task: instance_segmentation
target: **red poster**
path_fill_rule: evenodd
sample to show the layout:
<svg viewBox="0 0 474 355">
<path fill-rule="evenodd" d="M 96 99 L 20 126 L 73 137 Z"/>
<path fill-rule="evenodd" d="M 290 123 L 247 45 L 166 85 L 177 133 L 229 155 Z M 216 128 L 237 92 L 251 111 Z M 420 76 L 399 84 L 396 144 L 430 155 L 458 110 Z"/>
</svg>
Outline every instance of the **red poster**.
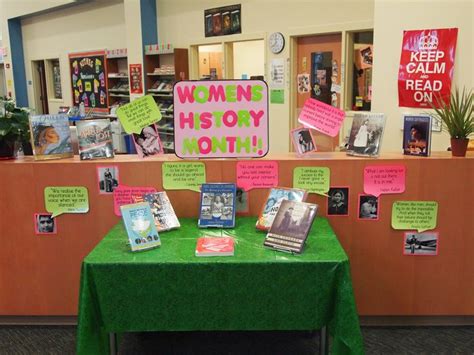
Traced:
<svg viewBox="0 0 474 355">
<path fill-rule="evenodd" d="M 436 103 L 438 96 L 447 103 L 450 94 L 454 68 L 455 53 L 458 29 L 456 28 L 448 29 L 436 29 L 404 31 L 402 48 L 398 79 L 399 106 L 408 107 L 427 108 L 431 107 L 430 102 Z"/>
<path fill-rule="evenodd" d="M 142 94 L 143 92 L 142 75 L 142 65 L 140 64 L 130 64 L 129 66 L 130 78 L 130 93 L 135 94 Z"/>
</svg>

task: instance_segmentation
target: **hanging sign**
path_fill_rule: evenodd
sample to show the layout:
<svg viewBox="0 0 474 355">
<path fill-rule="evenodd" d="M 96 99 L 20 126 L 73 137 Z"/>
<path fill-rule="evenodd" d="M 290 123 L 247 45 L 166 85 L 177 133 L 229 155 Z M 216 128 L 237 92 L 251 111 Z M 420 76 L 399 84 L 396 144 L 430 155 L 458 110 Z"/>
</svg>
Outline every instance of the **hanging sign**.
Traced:
<svg viewBox="0 0 474 355">
<path fill-rule="evenodd" d="M 451 28 L 449 29 L 437 29 L 404 31 L 402 48 L 398 79 L 399 105 L 405 107 L 431 108 L 431 102 L 436 105 L 438 97 L 447 103 L 451 90 L 451 83 L 453 76 L 456 44 L 458 28 Z"/>
<path fill-rule="evenodd" d="M 260 80 L 235 80 L 207 81 L 180 81 L 174 85 L 174 110 L 175 152 L 178 157 L 185 158 L 202 158 L 263 157 L 268 151 L 268 91 L 267 84 Z"/>
</svg>

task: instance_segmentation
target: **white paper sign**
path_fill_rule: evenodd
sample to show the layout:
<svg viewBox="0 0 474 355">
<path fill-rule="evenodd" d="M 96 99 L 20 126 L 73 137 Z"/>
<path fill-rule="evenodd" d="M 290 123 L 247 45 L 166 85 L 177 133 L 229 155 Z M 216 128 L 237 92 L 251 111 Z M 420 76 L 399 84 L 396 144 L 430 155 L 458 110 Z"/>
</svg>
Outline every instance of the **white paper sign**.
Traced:
<svg viewBox="0 0 474 355">
<path fill-rule="evenodd" d="M 273 88 L 284 88 L 285 70 L 285 63 L 284 59 L 274 59 L 271 61 L 270 76 L 270 87 Z"/>
</svg>

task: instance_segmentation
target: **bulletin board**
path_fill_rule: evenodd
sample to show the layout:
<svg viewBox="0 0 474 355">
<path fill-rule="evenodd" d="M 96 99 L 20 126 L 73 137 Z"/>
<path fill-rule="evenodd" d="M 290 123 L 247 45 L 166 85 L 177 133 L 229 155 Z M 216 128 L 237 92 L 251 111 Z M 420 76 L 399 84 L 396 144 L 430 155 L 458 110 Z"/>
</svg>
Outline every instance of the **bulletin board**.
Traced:
<svg viewBox="0 0 474 355">
<path fill-rule="evenodd" d="M 92 108 L 96 111 L 108 112 L 107 87 L 106 50 L 101 51 L 74 53 L 69 54 L 69 63 L 71 78 L 73 102 L 73 106 L 79 106 L 82 102 L 86 108 Z"/>
</svg>

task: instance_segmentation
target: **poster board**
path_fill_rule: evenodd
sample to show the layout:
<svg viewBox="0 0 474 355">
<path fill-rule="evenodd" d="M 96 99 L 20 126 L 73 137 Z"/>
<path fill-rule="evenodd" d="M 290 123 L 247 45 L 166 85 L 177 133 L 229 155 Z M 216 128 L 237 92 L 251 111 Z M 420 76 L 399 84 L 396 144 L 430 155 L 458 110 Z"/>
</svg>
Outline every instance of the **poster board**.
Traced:
<svg viewBox="0 0 474 355">
<path fill-rule="evenodd" d="M 76 53 L 69 54 L 69 64 L 71 79 L 73 106 L 79 106 L 82 102 L 87 110 L 92 108 L 97 112 L 108 112 L 107 81 L 106 54 L 105 50 L 96 51 Z"/>
<path fill-rule="evenodd" d="M 268 88 L 266 82 L 259 80 L 204 80 L 202 81 L 181 81 L 176 83 L 173 90 L 174 104 L 174 134 L 175 152 L 178 157 L 187 159 L 200 158 L 229 158 L 233 157 L 252 158 L 262 157 L 267 154 L 269 147 Z"/>
</svg>

